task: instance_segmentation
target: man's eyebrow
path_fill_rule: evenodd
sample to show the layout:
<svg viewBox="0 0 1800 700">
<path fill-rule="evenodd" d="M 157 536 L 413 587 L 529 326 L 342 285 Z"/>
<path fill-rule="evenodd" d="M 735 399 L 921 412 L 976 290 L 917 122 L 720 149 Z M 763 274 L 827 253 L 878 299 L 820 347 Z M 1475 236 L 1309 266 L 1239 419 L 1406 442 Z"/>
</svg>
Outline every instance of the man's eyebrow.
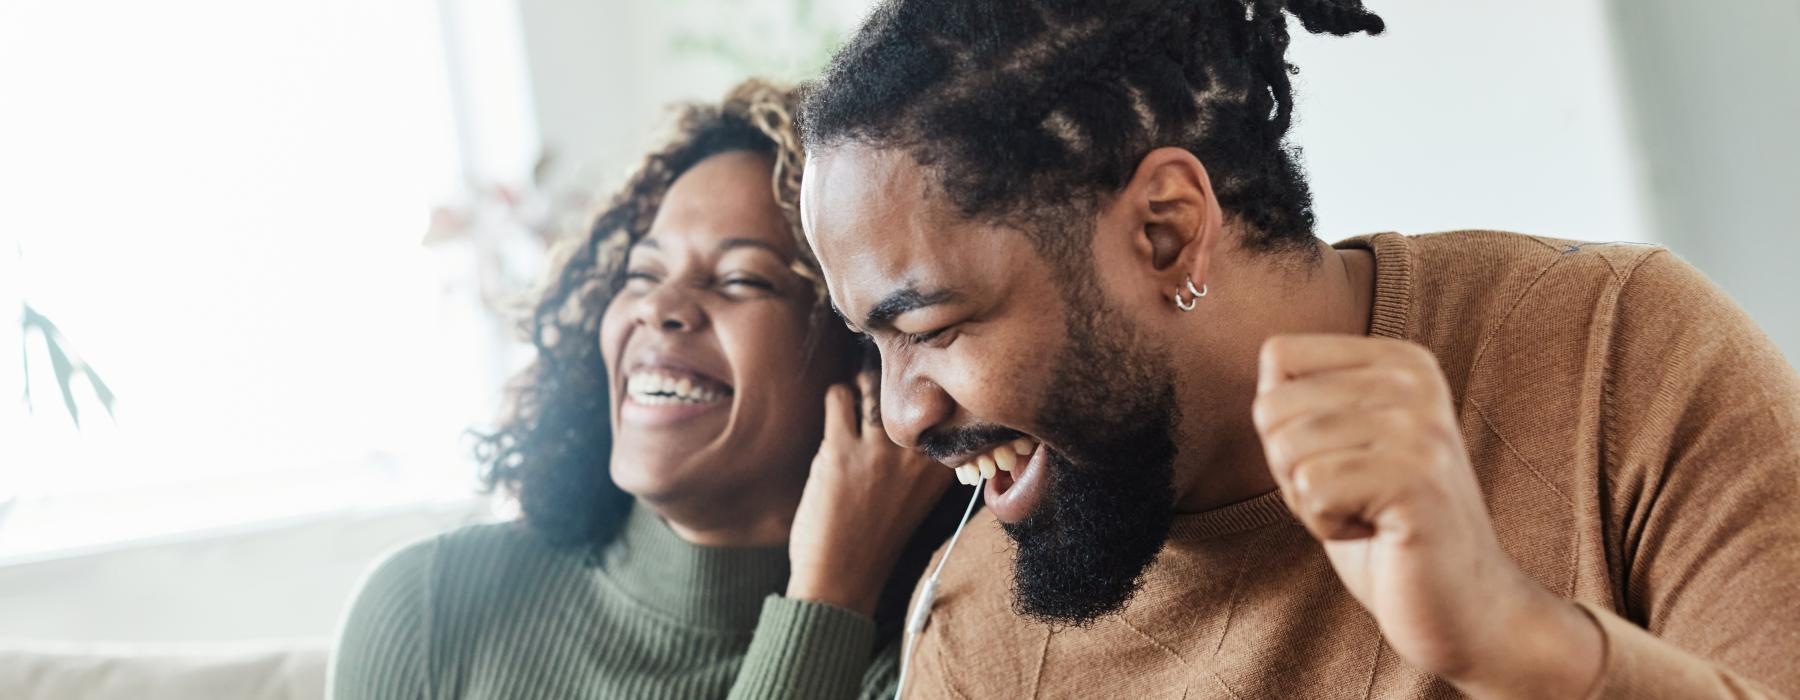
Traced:
<svg viewBox="0 0 1800 700">
<path fill-rule="evenodd" d="M 911 284 L 903 288 L 890 293 L 872 306 L 862 324 L 865 332 L 872 329 L 887 328 L 895 318 L 912 311 L 949 302 L 955 298 L 956 294 L 949 290 L 941 289 L 928 292 L 921 291 Z"/>
</svg>

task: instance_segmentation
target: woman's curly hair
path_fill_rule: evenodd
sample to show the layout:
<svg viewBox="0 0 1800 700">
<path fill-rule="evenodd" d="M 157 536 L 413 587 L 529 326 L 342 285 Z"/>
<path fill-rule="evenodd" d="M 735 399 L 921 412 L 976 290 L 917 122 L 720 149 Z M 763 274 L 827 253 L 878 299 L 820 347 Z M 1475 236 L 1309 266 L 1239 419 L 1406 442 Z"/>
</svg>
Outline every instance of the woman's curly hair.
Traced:
<svg viewBox="0 0 1800 700">
<path fill-rule="evenodd" d="M 647 233 L 667 192 L 680 176 L 704 159 L 724 152 L 749 151 L 772 158 L 771 189 L 798 244 L 793 270 L 815 287 L 815 324 L 828 310 L 823 281 L 798 222 L 799 185 L 804 156 L 794 119 L 798 98 L 795 89 L 752 79 L 732 89 L 721 102 L 680 105 L 673 138 L 646 157 L 621 191 L 597 214 L 590 229 L 561 248 L 521 330 L 536 350 L 536 358 L 509 386 L 509 407 L 496 431 L 477 435 L 476 454 L 485 486 L 490 490 L 504 488 L 518 498 L 526 523 L 554 545 L 569 546 L 607 543 L 620 528 L 632 498 L 610 479 L 610 396 L 606 368 L 596 339 L 604 310 L 624 283 L 625 253 Z"/>
</svg>

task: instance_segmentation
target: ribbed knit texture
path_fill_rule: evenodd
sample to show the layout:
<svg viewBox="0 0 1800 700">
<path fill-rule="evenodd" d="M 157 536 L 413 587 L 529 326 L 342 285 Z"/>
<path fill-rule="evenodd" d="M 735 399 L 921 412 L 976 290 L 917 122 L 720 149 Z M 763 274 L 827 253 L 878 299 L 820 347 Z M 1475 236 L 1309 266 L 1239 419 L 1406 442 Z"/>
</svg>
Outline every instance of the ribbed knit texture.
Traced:
<svg viewBox="0 0 1800 700">
<path fill-rule="evenodd" d="M 1704 276 L 1660 248 L 1627 244 L 1589 244 L 1493 232 L 1460 232 L 1416 237 L 1384 234 L 1338 244 L 1372 250 L 1377 261 L 1371 334 L 1415 341 L 1433 350 L 1450 384 L 1466 444 L 1502 547 L 1536 582 L 1580 605 L 1601 622 L 1607 654 L 1597 696 L 1621 698 L 1800 697 L 1800 378 L 1749 318 Z M 1085 628 L 1053 628 L 1021 619 L 1011 610 L 1009 543 L 990 512 L 976 515 L 946 573 L 908 681 L 911 698 L 1127 698 L 1135 700 L 1222 698 L 1434 698 L 1455 696 L 1454 688 L 1410 666 L 1386 645 L 1372 617 L 1346 592 L 1319 546 L 1272 493 L 1212 511 L 1178 516 L 1168 542 L 1126 610 Z M 1234 303 L 1229 289 L 1216 289 L 1203 303 Z"/>
<path fill-rule="evenodd" d="M 789 571 L 786 548 L 742 549 L 699 547 L 681 540 L 657 517 L 639 506 L 615 540 L 595 554 L 554 550 L 517 523 L 467 527 L 405 548 L 381 563 L 365 582 L 345 622 L 333 660 L 331 685 L 338 700 L 444 698 L 833 698 L 855 697 L 867 672 L 877 685 L 889 670 L 880 664 L 871 672 L 875 626 L 870 618 L 832 606 L 780 598 Z"/>
<path fill-rule="evenodd" d="M 758 662 L 747 664 L 740 672 L 732 696 L 736 698 L 849 698 L 855 695 L 869 665 L 871 630 L 818 618 L 842 616 L 844 612 L 831 607 L 779 597 L 768 597 L 763 606 L 763 624 L 750 647 L 749 656 Z"/>
</svg>

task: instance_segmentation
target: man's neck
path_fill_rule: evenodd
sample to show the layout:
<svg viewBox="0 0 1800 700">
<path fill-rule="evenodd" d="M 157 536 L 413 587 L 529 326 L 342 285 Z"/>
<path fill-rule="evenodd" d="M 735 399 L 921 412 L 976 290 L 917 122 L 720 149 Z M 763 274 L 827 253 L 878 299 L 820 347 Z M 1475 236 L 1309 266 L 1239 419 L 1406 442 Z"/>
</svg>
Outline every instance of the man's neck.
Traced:
<svg viewBox="0 0 1800 700">
<path fill-rule="evenodd" d="M 1214 275 L 1215 287 L 1225 292 L 1207 301 L 1229 306 L 1212 313 L 1195 326 L 1196 345 L 1210 349 L 1202 366 L 1193 366 L 1187 386 L 1200 388 L 1184 397 L 1184 413 L 1176 480 L 1178 513 L 1204 512 L 1253 498 L 1275 489 L 1251 416 L 1258 371 L 1257 359 L 1263 340 L 1276 335 L 1303 333 L 1367 334 L 1373 305 L 1374 258 L 1367 250 L 1335 250 L 1320 241 L 1320 258 L 1313 263 L 1261 260 L 1257 257 L 1285 254 L 1239 251 L 1229 253 L 1238 264 L 1222 266 L 1231 270 L 1230 275 Z"/>
</svg>

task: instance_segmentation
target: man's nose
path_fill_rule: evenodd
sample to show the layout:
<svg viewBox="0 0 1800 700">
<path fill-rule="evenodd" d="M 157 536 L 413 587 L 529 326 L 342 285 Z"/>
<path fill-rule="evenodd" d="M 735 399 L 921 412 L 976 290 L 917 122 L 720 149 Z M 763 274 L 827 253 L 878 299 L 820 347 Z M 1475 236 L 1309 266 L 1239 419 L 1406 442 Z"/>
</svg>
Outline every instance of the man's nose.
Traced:
<svg viewBox="0 0 1800 700">
<path fill-rule="evenodd" d="M 922 435 L 931 428 L 948 420 L 954 411 L 954 402 L 944 390 L 914 365 L 904 360 L 884 357 L 882 369 L 881 404 L 883 424 L 891 440 L 902 447 L 917 448 Z"/>
</svg>

